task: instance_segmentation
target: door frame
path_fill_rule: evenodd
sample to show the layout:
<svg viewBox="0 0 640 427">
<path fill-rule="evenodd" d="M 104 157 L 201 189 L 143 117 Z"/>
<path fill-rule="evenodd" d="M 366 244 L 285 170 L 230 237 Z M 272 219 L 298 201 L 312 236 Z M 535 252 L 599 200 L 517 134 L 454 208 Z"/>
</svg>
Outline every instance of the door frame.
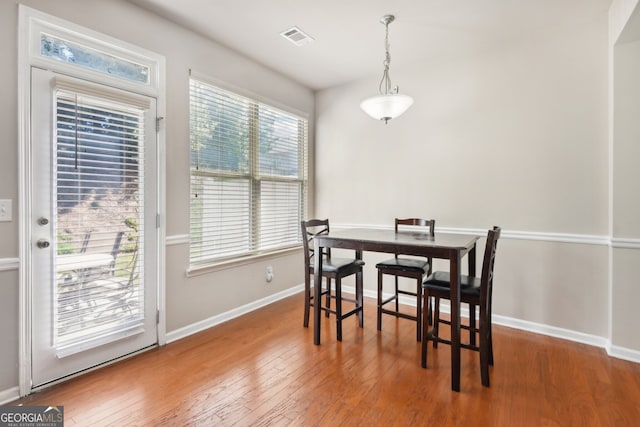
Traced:
<svg viewBox="0 0 640 427">
<path fill-rule="evenodd" d="M 34 390 L 31 381 L 31 339 L 32 274 L 30 270 L 31 262 L 32 225 L 32 209 L 30 197 L 32 193 L 31 146 L 31 68 L 36 67 L 149 96 L 156 98 L 157 118 L 156 136 L 157 148 L 156 166 L 157 176 L 151 178 L 156 180 L 157 217 L 155 229 L 157 245 L 154 259 L 156 267 L 157 287 L 157 341 L 159 346 L 166 344 L 166 296 L 165 285 L 166 277 L 164 268 L 166 256 L 166 160 L 164 115 L 166 110 L 165 67 L 164 56 L 19 4 L 18 45 L 18 104 L 19 200 L 19 340 L 18 375 L 20 396 L 26 396 Z M 91 48 L 95 48 L 143 63 L 150 67 L 149 84 L 134 83 L 54 59 L 39 55 L 38 49 L 33 49 L 43 28 L 49 33 L 60 34 Z"/>
</svg>

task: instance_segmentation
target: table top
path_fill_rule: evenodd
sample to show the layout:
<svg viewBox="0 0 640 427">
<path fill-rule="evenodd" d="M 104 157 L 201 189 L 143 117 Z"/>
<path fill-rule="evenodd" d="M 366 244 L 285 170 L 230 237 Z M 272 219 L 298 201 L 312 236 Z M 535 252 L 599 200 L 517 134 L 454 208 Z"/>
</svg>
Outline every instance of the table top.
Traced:
<svg viewBox="0 0 640 427">
<path fill-rule="evenodd" d="M 91 268 L 106 267 L 110 265 L 114 260 L 113 255 L 102 253 L 93 253 L 89 254 L 66 254 L 57 256 L 56 261 L 56 271 L 73 271 Z"/>
<path fill-rule="evenodd" d="M 400 248 L 410 249 L 415 248 L 426 248 L 456 250 L 469 250 L 480 237 L 476 235 L 449 233 L 437 233 L 433 236 L 423 232 L 407 231 L 397 231 L 386 229 L 353 228 L 331 231 L 327 234 L 314 236 L 321 246 L 328 245 L 334 247 L 356 247 L 371 248 L 384 252 L 389 251 L 393 252 Z"/>
</svg>

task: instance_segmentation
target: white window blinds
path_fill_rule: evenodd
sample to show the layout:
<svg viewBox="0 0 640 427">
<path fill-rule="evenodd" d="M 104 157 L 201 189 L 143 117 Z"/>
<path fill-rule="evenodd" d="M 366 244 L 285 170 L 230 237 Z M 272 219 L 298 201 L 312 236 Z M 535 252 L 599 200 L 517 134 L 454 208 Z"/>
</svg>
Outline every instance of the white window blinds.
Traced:
<svg viewBox="0 0 640 427">
<path fill-rule="evenodd" d="M 56 143 L 55 151 L 56 245 L 55 269 L 56 277 L 53 338 L 58 357 L 64 357 L 142 331 L 144 319 L 143 255 L 143 195 L 144 175 L 141 165 L 144 161 L 144 107 L 133 98 L 124 103 L 109 99 L 106 93 L 99 97 L 90 94 L 91 90 L 75 93 L 60 79 L 55 92 L 55 121 Z"/>
<path fill-rule="evenodd" d="M 192 78 L 190 85 L 191 200 L 190 260 L 193 265 L 293 246 L 301 242 L 299 225 L 305 214 L 307 191 L 307 120 L 254 100 L 221 89 Z"/>
</svg>

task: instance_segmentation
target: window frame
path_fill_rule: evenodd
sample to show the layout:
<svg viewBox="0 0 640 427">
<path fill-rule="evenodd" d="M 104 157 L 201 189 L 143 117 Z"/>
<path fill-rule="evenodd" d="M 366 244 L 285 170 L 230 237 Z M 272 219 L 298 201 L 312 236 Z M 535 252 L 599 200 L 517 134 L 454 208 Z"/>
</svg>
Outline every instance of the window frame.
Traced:
<svg viewBox="0 0 640 427">
<path fill-rule="evenodd" d="M 55 71 L 69 76 L 107 85 L 130 92 L 154 97 L 160 100 L 165 98 L 165 58 L 155 53 L 140 47 L 56 18 L 26 6 L 20 5 L 24 13 L 26 22 L 20 24 L 28 34 L 29 41 L 27 48 L 21 51 L 32 66 Z M 96 69 L 63 61 L 54 57 L 41 54 L 41 35 L 58 38 L 127 62 L 143 66 L 148 69 L 148 82 L 142 82 L 129 79 L 116 75 L 112 75 Z"/>
<path fill-rule="evenodd" d="M 255 120 L 257 114 L 252 114 L 248 121 L 250 126 L 248 171 L 244 172 L 207 171 L 197 170 L 190 161 L 190 194 L 189 217 L 190 224 L 189 241 L 189 267 L 186 272 L 188 277 L 204 274 L 215 270 L 250 264 L 256 260 L 268 256 L 284 256 L 299 250 L 302 244 L 300 233 L 296 233 L 296 242 L 273 248 L 260 248 L 261 225 L 249 225 L 250 250 L 238 254 L 215 256 L 194 260 L 192 256 L 192 247 L 191 228 L 193 223 L 191 202 L 193 195 L 192 180 L 193 176 L 204 176 L 225 178 L 248 179 L 250 191 L 248 201 L 250 209 L 251 223 L 260 224 L 260 198 L 250 194 L 260 190 L 260 182 L 280 183 L 285 182 L 297 182 L 300 186 L 300 196 L 298 200 L 299 221 L 304 219 L 308 212 L 309 200 L 309 130 L 310 126 L 308 114 L 302 112 L 228 83 L 194 71 L 190 69 L 189 80 L 189 92 L 193 81 L 212 87 L 219 92 L 228 94 L 233 97 L 241 97 L 250 102 L 252 111 L 257 111 L 262 105 L 272 111 L 279 111 L 304 123 L 298 141 L 299 154 L 298 158 L 299 172 L 296 177 L 273 175 L 261 175 L 259 169 L 259 120 Z M 189 120 L 189 147 L 190 159 L 194 152 L 191 142 L 191 114 Z M 189 105 L 191 109 L 191 99 Z"/>
</svg>

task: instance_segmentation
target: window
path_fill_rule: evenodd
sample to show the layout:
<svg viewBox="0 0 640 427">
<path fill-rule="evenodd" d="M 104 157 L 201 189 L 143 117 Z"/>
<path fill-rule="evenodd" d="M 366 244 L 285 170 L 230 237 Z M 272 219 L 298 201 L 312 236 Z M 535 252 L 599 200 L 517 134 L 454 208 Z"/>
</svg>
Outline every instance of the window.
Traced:
<svg viewBox="0 0 640 427">
<path fill-rule="evenodd" d="M 90 69 L 117 77 L 145 84 L 149 84 L 149 77 L 150 67 L 142 64 L 138 64 L 89 47 L 44 33 L 41 33 L 40 43 L 41 47 L 40 52 L 42 56 L 54 58 L 58 60 L 74 64 L 78 66 Z"/>
<path fill-rule="evenodd" d="M 50 16 L 21 5 L 21 26 L 28 35 L 29 42 L 24 46 L 24 53 L 28 54 L 30 65 L 85 80 L 103 84 L 136 93 L 158 98 L 163 96 L 162 80 L 164 76 L 164 59 L 153 52 L 144 50 L 139 47 Z"/>
<path fill-rule="evenodd" d="M 266 252 L 300 244 L 300 221 L 304 218 L 307 193 L 307 120 L 258 101 L 241 96 L 200 81 L 192 79 L 190 83 L 190 134 L 191 154 L 190 257 L 192 266 L 218 260 Z"/>
</svg>

